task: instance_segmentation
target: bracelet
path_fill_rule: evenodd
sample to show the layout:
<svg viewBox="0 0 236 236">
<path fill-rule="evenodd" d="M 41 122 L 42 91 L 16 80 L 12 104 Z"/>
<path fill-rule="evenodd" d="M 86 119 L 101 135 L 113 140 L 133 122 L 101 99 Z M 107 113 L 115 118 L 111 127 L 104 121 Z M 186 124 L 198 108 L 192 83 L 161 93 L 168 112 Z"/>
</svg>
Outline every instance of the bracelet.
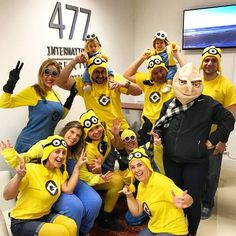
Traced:
<svg viewBox="0 0 236 236">
<path fill-rule="evenodd" d="M 133 194 L 127 194 L 126 197 L 128 198 L 132 198 L 133 196 Z"/>
<path fill-rule="evenodd" d="M 125 86 L 124 87 L 128 89 L 130 87 L 131 83 L 130 81 L 126 81 Z"/>
</svg>

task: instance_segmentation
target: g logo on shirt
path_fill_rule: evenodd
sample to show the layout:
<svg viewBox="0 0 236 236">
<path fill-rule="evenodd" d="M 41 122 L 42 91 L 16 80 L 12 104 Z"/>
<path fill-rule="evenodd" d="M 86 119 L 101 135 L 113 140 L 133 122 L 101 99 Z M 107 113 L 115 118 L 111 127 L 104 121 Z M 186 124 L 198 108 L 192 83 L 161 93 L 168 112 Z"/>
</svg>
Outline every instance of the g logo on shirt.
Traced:
<svg viewBox="0 0 236 236">
<path fill-rule="evenodd" d="M 59 112 L 57 111 L 53 113 L 52 116 L 52 121 L 59 121 L 61 117 Z"/>
<path fill-rule="evenodd" d="M 149 97 L 150 102 L 155 103 L 159 102 L 160 101 L 160 97 L 162 97 L 159 95 L 161 94 L 155 91 L 151 93 Z"/>
<path fill-rule="evenodd" d="M 110 102 L 110 98 L 105 95 L 101 95 L 98 100 L 99 104 L 101 104 L 103 106 L 107 106 Z"/>
<path fill-rule="evenodd" d="M 105 141 L 101 141 L 98 145 L 98 151 L 104 156 L 106 154 L 107 148 L 107 143 Z"/>
<path fill-rule="evenodd" d="M 58 191 L 58 188 L 56 184 L 53 180 L 50 180 L 46 182 L 45 187 L 48 192 L 53 196 L 57 195 Z"/>
<path fill-rule="evenodd" d="M 143 208 L 146 213 L 147 213 L 150 218 L 151 216 L 151 212 L 146 202 L 143 203 Z"/>
</svg>

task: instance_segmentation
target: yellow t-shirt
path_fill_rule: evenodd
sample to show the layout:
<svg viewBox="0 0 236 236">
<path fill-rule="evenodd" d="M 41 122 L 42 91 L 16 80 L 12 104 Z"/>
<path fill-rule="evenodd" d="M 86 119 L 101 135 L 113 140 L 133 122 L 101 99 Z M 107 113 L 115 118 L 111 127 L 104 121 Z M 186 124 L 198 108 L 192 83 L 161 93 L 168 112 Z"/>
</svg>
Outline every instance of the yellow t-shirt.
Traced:
<svg viewBox="0 0 236 236">
<path fill-rule="evenodd" d="M 107 148 L 105 153 L 104 155 L 99 151 L 100 147 L 99 148 L 101 140 L 97 141 L 87 142 L 86 151 L 87 149 L 87 156 L 88 162 L 92 160 L 97 158 L 99 155 L 101 158 L 102 164 L 109 153 L 111 149 L 111 140 L 113 137 L 113 136 L 109 131 L 105 131 L 105 140 L 107 144 Z M 95 174 L 89 171 L 86 165 L 82 165 L 80 171 L 80 179 L 86 182 L 88 185 L 93 186 L 97 184 L 100 184 L 105 182 L 100 176 L 99 174 Z"/>
<path fill-rule="evenodd" d="M 162 93 L 161 91 L 166 85 L 166 83 L 162 84 L 157 83 L 153 81 L 153 86 L 151 86 L 143 84 L 143 81 L 148 80 L 150 79 L 148 74 L 139 72 L 135 74 L 136 82 L 142 90 L 144 93 L 144 106 L 142 115 L 144 115 L 154 124 L 157 119 L 159 118 L 162 107 L 164 102 L 165 102 L 174 96 L 173 94 L 173 90 L 171 88 L 171 91 L 167 93 Z"/>
<path fill-rule="evenodd" d="M 33 86 L 30 86 L 17 93 L 13 94 L 11 94 L 3 92 L 0 98 L 0 107 L 3 108 L 13 108 L 23 106 L 34 106 L 42 99 L 36 92 Z M 59 100 L 58 101 L 59 96 L 58 95 L 55 91 L 51 90 L 49 90 L 45 98 L 50 101 L 58 102 Z"/>
<path fill-rule="evenodd" d="M 203 79 L 203 94 L 210 96 L 214 99 L 219 102 L 225 107 L 232 106 L 230 105 L 236 104 L 236 90 L 234 84 L 229 80 L 223 76 L 222 75 L 218 75 L 215 79 L 208 81 Z M 216 125 L 213 125 L 211 131 L 213 132 L 215 129 L 216 131 Z"/>
<path fill-rule="evenodd" d="M 112 128 L 112 119 L 113 121 L 117 117 L 121 119 L 121 130 L 123 130 L 129 127 L 129 126 L 122 112 L 121 105 L 121 93 L 126 94 L 127 94 L 127 89 L 125 88 L 121 88 L 117 91 L 118 90 L 110 90 L 108 87 L 108 82 L 103 84 L 98 84 L 94 82 L 92 85 L 92 87 L 91 91 L 83 91 L 83 87 L 84 85 L 82 80 L 79 76 L 75 79 L 76 81 L 76 87 L 78 90 L 79 95 L 83 97 L 85 104 L 87 110 L 92 109 L 93 109 L 97 116 L 99 117 L 100 121 L 105 122 L 108 128 Z M 121 81 L 126 81 L 124 77 L 118 74 L 114 74 L 114 81 L 123 82 Z"/>
<path fill-rule="evenodd" d="M 138 188 L 137 198 L 142 204 L 145 212 L 149 215 L 150 219 L 148 223 L 148 227 L 151 232 L 155 233 L 159 233 L 163 232 L 170 233 L 176 235 L 186 235 L 188 231 L 187 229 L 187 225 L 184 214 L 183 209 L 177 208 L 174 205 L 171 190 L 174 190 L 175 194 L 179 195 L 183 193 L 183 191 L 175 185 L 173 181 L 165 176 L 160 174 L 156 172 L 153 172 L 147 184 L 145 184 L 142 182 L 139 183 Z"/>
<path fill-rule="evenodd" d="M 58 168 L 52 171 L 47 169 L 41 164 L 26 163 L 26 167 L 27 171 L 26 174 L 22 180 L 19 187 L 19 193 L 17 197 L 16 207 L 12 210 L 10 214 L 12 218 L 19 219 L 36 219 L 41 217 L 50 213 L 52 205 L 54 204 L 59 197 L 61 192 L 61 186 L 66 180 L 65 176 L 63 177 L 62 173 Z"/>
</svg>

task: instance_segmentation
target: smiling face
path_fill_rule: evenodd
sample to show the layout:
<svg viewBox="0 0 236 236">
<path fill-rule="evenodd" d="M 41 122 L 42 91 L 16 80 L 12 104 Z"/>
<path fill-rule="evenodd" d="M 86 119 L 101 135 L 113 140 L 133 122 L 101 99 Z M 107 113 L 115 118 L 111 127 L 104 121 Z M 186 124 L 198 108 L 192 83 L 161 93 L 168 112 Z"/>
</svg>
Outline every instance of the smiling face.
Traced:
<svg viewBox="0 0 236 236">
<path fill-rule="evenodd" d="M 130 139 L 129 141 L 123 140 L 122 141 L 125 149 L 127 153 L 129 153 L 133 151 L 134 149 L 138 147 L 138 144 L 136 136 L 134 139 Z"/>
<path fill-rule="evenodd" d="M 93 140 L 96 141 L 100 140 L 102 137 L 104 130 L 102 126 L 101 125 L 97 125 L 95 126 L 88 131 L 88 137 Z"/>
<path fill-rule="evenodd" d="M 209 56 L 207 57 L 203 60 L 202 67 L 204 74 L 212 76 L 210 75 L 217 75 L 218 67 L 218 60 L 217 58 L 212 56 Z"/>
<path fill-rule="evenodd" d="M 100 84 L 102 84 L 106 82 L 107 78 L 107 70 L 105 68 L 101 67 L 97 67 L 93 72 L 92 75 L 92 79 L 95 83 Z"/>
<path fill-rule="evenodd" d="M 167 70 L 166 72 L 165 68 L 161 67 L 156 67 L 158 68 L 154 68 L 152 71 L 152 81 L 162 84 L 163 83 L 165 83 L 167 74 Z"/>
<path fill-rule="evenodd" d="M 82 130 L 78 128 L 74 127 L 72 128 L 71 128 L 66 132 L 64 136 L 64 140 L 66 141 L 67 145 L 67 146 L 71 147 L 77 144 L 79 141 L 82 134 Z"/>
<path fill-rule="evenodd" d="M 51 152 L 49 156 L 45 165 L 45 167 L 52 170 L 52 169 L 59 168 L 61 167 L 66 157 L 66 150 L 61 148 L 58 148 Z"/>
<path fill-rule="evenodd" d="M 179 70 L 176 74 L 173 81 L 173 85 L 175 97 L 184 105 L 192 101 L 201 95 L 203 88 L 201 77 L 200 75 L 192 63 L 187 63 L 186 65 L 179 69 Z"/>
<path fill-rule="evenodd" d="M 92 41 L 88 41 L 87 44 L 87 49 L 89 53 L 95 53 L 99 51 L 100 49 L 100 47 L 97 41 L 93 40 Z"/>
<path fill-rule="evenodd" d="M 41 78 L 43 86 L 48 90 L 51 90 L 53 85 L 54 85 L 56 81 L 59 76 L 59 72 L 55 66 L 54 65 L 50 65 L 45 68 L 44 69 L 42 73 L 42 78 Z"/>
<path fill-rule="evenodd" d="M 145 165 L 145 163 L 139 160 L 133 160 L 130 164 L 130 168 L 134 176 L 138 181 L 142 182 L 147 183 L 152 173 L 150 169 Z"/>
<path fill-rule="evenodd" d="M 156 50 L 156 51 L 160 52 L 164 50 L 166 46 L 166 44 L 164 40 L 159 39 L 155 39 L 154 46 L 154 47 Z"/>
</svg>

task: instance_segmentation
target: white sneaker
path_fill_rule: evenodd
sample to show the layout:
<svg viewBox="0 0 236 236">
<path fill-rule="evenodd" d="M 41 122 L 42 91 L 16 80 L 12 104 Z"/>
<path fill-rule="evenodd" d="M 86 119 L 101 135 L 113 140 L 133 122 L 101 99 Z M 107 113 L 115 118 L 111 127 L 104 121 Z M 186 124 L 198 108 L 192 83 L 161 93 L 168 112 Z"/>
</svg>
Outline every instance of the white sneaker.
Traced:
<svg viewBox="0 0 236 236">
<path fill-rule="evenodd" d="M 89 92 L 87 91 L 91 91 L 92 87 L 91 85 L 87 84 L 88 85 L 84 85 L 83 90 L 84 91 Z"/>
<path fill-rule="evenodd" d="M 168 93 L 171 89 L 172 86 L 171 85 L 167 85 L 162 89 L 162 93 Z"/>
</svg>

